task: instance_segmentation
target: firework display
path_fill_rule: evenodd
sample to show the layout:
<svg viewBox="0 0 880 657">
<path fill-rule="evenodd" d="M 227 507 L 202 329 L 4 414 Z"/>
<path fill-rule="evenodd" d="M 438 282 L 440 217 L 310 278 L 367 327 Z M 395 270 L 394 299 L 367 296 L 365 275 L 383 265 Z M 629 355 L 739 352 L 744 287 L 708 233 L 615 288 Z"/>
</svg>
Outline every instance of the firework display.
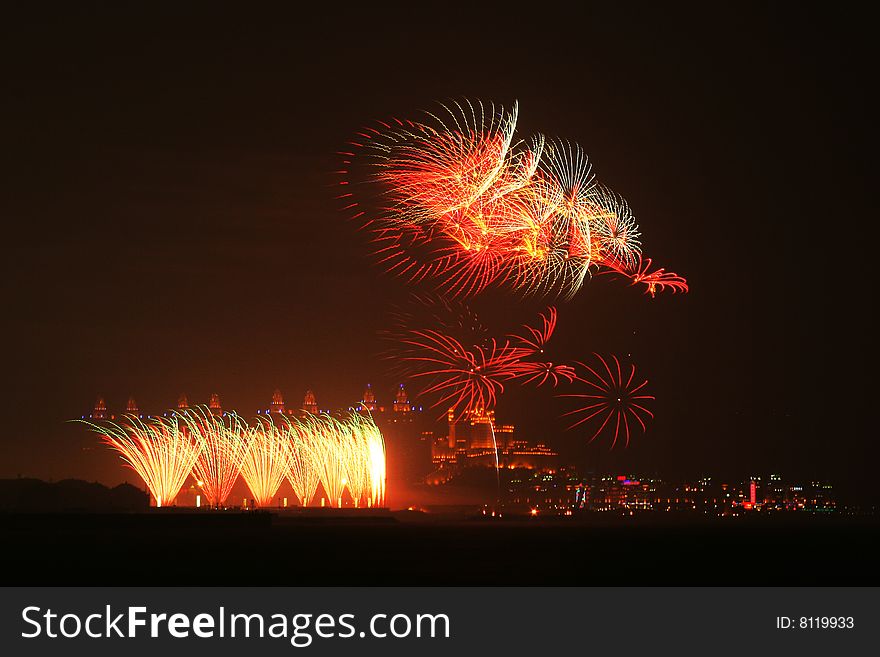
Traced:
<svg viewBox="0 0 880 657">
<path fill-rule="evenodd" d="M 342 506 L 343 491 L 347 490 L 354 507 L 382 505 L 385 495 L 385 449 L 383 437 L 371 418 L 357 413 L 351 413 L 339 419 L 325 414 L 294 418 L 281 416 L 273 427 L 279 434 L 289 449 L 289 459 L 286 474 L 301 504 L 306 507 L 313 499 L 319 483 L 323 489 L 331 506 Z"/>
<path fill-rule="evenodd" d="M 422 394 L 439 398 L 433 405 L 444 410 L 449 409 L 458 417 L 471 412 L 480 412 L 494 408 L 506 382 L 542 385 L 549 382 L 555 386 L 562 380 L 572 381 L 575 377 L 574 370 L 568 365 L 542 361 L 541 356 L 556 327 L 557 311 L 551 306 L 539 318 L 540 326 L 523 326 L 519 333 L 500 338 L 485 336 L 475 315 L 469 309 L 461 310 L 459 329 L 466 325 L 480 327 L 481 335 L 474 335 L 470 343 L 451 334 L 449 327 L 434 323 L 434 328 L 415 328 L 410 320 L 398 321 L 398 327 L 385 334 L 394 344 L 393 357 L 400 363 L 412 378 L 424 382 Z M 451 310 L 451 304 L 445 304 L 444 309 Z"/>
<path fill-rule="evenodd" d="M 267 418 L 260 417 L 254 426 L 243 427 L 245 445 L 240 465 L 241 475 L 250 490 L 256 505 L 263 507 L 271 505 L 274 497 L 288 473 L 290 457 L 290 446 L 284 431 Z"/>
<path fill-rule="evenodd" d="M 527 140 L 516 139 L 518 104 L 508 111 L 492 104 L 463 101 L 424 115 L 423 120 L 394 120 L 363 130 L 344 157 L 342 199 L 372 235 L 376 256 L 388 271 L 431 290 L 430 296 L 414 297 L 429 315 L 425 323 L 401 311 L 384 335 L 392 345 L 390 358 L 453 423 L 470 416 L 488 417 L 508 385 L 551 387 L 563 392 L 557 396 L 582 400 L 584 405 L 563 414 L 574 418 L 573 429 L 592 421 L 598 426 L 589 441 L 608 431 L 612 448 L 621 440 L 628 446 L 633 422 L 645 430 L 652 413 L 644 405 L 655 398 L 644 391 L 647 381 L 637 381 L 634 364 L 626 370 L 615 355 L 596 366 L 550 358 L 545 350 L 557 327 L 558 311 L 552 306 L 512 334 L 492 334 L 461 300 L 495 287 L 530 294 L 571 298 L 594 272 L 625 277 L 634 285 L 644 285 L 646 293 L 689 291 L 685 278 L 662 268 L 652 269 L 652 260 L 642 257 L 640 229 L 626 200 L 596 180 L 587 154 L 576 144 L 537 135 Z M 287 478 L 301 506 L 310 506 L 322 489 L 321 505 L 342 506 L 346 490 L 352 506 L 379 506 L 385 501 L 385 444 L 372 418 L 356 413 L 341 417 L 304 412 L 294 417 L 275 412 L 249 424 L 234 413 L 216 413 L 210 408 L 185 409 L 185 404 L 165 418 L 125 416 L 121 423 L 89 424 L 145 482 L 159 507 L 172 504 L 189 475 L 195 476 L 211 507 L 223 507 L 240 475 L 257 506 L 270 506 Z"/>
<path fill-rule="evenodd" d="M 190 436 L 184 421 L 177 415 L 167 418 L 150 418 L 144 421 L 133 415 L 125 415 L 121 423 L 107 422 L 102 425 L 86 422 L 88 426 L 101 435 L 104 443 L 119 453 L 121 457 L 143 480 L 156 502 L 157 507 L 172 505 L 186 479 L 190 475 L 203 448 L 202 438 Z"/>
<path fill-rule="evenodd" d="M 507 111 L 490 103 L 462 101 L 425 115 L 423 121 L 397 120 L 363 130 L 352 143 L 356 150 L 343 153 L 343 200 L 372 234 L 378 259 L 387 270 L 415 283 L 424 281 L 448 296 L 470 297 L 490 287 L 508 287 L 521 292 L 573 297 L 593 269 L 615 273 L 646 284 L 651 295 L 658 290 L 687 291 L 685 279 L 672 273 L 650 275 L 642 268 L 641 235 L 630 206 L 615 192 L 596 182 L 589 159 L 579 145 L 537 136 L 525 141 L 515 139 L 518 105 Z"/>
<path fill-rule="evenodd" d="M 206 407 L 171 412 L 170 417 L 152 417 L 142 420 L 134 416 L 125 416 L 122 422 L 86 423 L 132 467 L 145 482 L 159 507 L 171 505 L 189 475 L 193 475 L 201 484 L 210 505 L 222 507 L 240 473 L 258 506 L 270 506 L 285 478 L 289 480 L 302 506 L 311 505 L 320 483 L 331 506 L 342 506 L 345 490 L 354 506 L 381 506 L 385 499 L 385 447 L 382 435 L 371 418 L 355 413 L 339 418 L 326 415 L 259 417 L 251 426 L 234 413 L 214 416 Z"/>
<path fill-rule="evenodd" d="M 315 496 L 320 480 L 320 473 L 315 464 L 318 459 L 312 437 L 314 433 L 302 430 L 303 424 L 291 425 L 289 430 L 290 446 L 287 477 L 293 490 L 299 501 L 301 506 L 307 506 Z"/>
<path fill-rule="evenodd" d="M 247 446 L 245 435 L 240 418 L 232 413 L 225 417 L 211 413 L 209 409 L 197 407 L 179 415 L 191 435 L 201 442 L 202 448 L 194 466 L 193 474 L 199 481 L 210 506 L 220 507 L 224 505 L 238 477 Z"/>
<path fill-rule="evenodd" d="M 612 449 L 621 435 L 625 438 L 625 445 L 629 446 L 630 436 L 630 419 L 635 420 L 643 432 L 647 430 L 646 421 L 653 417 L 653 413 L 645 407 L 646 402 L 656 399 L 644 391 L 647 380 L 639 382 L 636 378 L 636 365 L 631 365 L 627 373 L 616 356 L 611 356 L 613 367 L 600 354 L 594 354 L 602 366 L 594 368 L 583 363 L 576 363 L 585 371 L 577 376 L 576 381 L 585 385 L 588 389 L 582 393 L 566 393 L 558 396 L 584 400 L 585 405 L 564 414 L 578 419 L 568 428 L 573 428 L 595 419 L 598 426 L 590 441 L 594 440 L 607 428 L 612 435 Z"/>
</svg>

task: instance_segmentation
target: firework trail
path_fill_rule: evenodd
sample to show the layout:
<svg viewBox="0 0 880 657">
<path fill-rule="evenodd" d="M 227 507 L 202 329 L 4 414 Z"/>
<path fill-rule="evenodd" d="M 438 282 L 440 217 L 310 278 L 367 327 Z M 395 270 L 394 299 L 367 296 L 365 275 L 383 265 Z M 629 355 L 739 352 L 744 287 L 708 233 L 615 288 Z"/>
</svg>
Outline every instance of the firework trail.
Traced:
<svg viewBox="0 0 880 657">
<path fill-rule="evenodd" d="M 199 435 L 189 435 L 179 417 L 175 414 L 168 418 L 149 418 L 144 421 L 133 415 L 123 415 L 121 423 L 107 422 L 100 425 L 89 422 L 84 422 L 91 430 L 101 435 L 103 442 L 117 452 L 121 457 L 144 481 L 156 502 L 157 507 L 172 505 L 177 495 L 191 472 L 203 448 L 202 439 Z"/>
<path fill-rule="evenodd" d="M 519 105 L 508 111 L 497 105 L 465 101 L 441 107 L 437 113 L 426 112 L 422 121 L 395 120 L 364 129 L 352 143 L 353 151 L 343 153 L 343 191 L 339 196 L 372 235 L 376 257 L 384 268 L 410 282 L 430 281 L 437 290 L 450 297 L 471 297 L 490 287 L 504 286 L 522 293 L 572 297 L 594 269 L 615 271 L 647 286 L 652 294 L 665 288 L 687 291 L 686 281 L 675 274 L 662 274 L 656 281 L 641 270 L 641 236 L 632 211 L 623 198 L 595 181 L 589 159 L 580 146 L 560 140 L 547 141 L 539 135 L 526 141 L 514 139 Z"/>
<path fill-rule="evenodd" d="M 371 417 L 365 417 L 358 415 L 353 415 L 354 420 L 361 435 L 367 451 L 366 465 L 368 470 L 368 487 L 369 493 L 368 506 L 379 506 L 384 505 L 386 492 L 386 453 L 384 439 Z"/>
<path fill-rule="evenodd" d="M 287 435 L 269 419 L 260 417 L 254 426 L 247 427 L 240 424 L 240 435 L 244 445 L 240 466 L 241 474 L 253 496 L 255 503 L 261 507 L 270 506 L 275 495 L 288 473 L 291 454 L 291 446 Z"/>
<path fill-rule="evenodd" d="M 585 405 L 562 415 L 578 418 L 568 429 L 572 429 L 595 418 L 595 423 L 601 422 L 589 442 L 593 442 L 607 427 L 612 436 L 611 448 L 613 449 L 621 435 L 625 438 L 625 445 L 628 446 L 630 441 L 630 419 L 636 420 L 643 432 L 647 430 L 646 421 L 654 415 L 645 407 L 645 403 L 656 398 L 644 392 L 647 380 L 639 382 L 636 378 L 636 368 L 631 364 L 628 372 L 622 367 L 617 357 L 612 355 L 613 366 L 599 354 L 594 354 L 602 366 L 595 368 L 582 363 L 577 363 L 585 371 L 583 376 L 578 375 L 576 381 L 587 385 L 587 391 L 583 393 L 558 395 L 564 397 L 583 399 Z"/>
<path fill-rule="evenodd" d="M 200 483 L 210 506 L 220 507 L 224 505 L 238 477 L 247 444 L 244 439 L 245 435 L 241 419 L 233 413 L 224 418 L 214 414 L 206 407 L 199 406 L 178 415 L 191 436 L 196 437 L 202 446 L 201 450 L 194 466 L 193 473 Z"/>
<path fill-rule="evenodd" d="M 320 481 L 319 473 L 315 466 L 315 456 L 311 439 L 312 434 L 304 429 L 308 426 L 305 422 L 294 423 L 285 418 L 290 442 L 290 455 L 288 479 L 299 501 L 301 506 L 308 506 L 314 497 Z"/>
<path fill-rule="evenodd" d="M 287 436 L 291 454 L 288 477 L 301 503 L 305 506 L 313 499 L 319 482 L 331 506 L 343 506 L 343 492 L 347 489 L 353 505 L 357 507 L 364 503 L 368 506 L 383 505 L 385 497 L 385 450 L 383 437 L 371 417 L 353 413 L 339 419 L 325 414 L 300 418 L 282 418 L 283 434 Z"/>
<path fill-rule="evenodd" d="M 330 506 L 342 506 L 343 493 L 347 483 L 346 475 L 348 470 L 345 460 L 346 441 L 347 435 L 340 423 L 335 418 L 324 416 L 314 424 L 314 438 L 313 442 L 315 457 L 314 466 L 318 472 L 321 484 L 328 499 Z"/>
<path fill-rule="evenodd" d="M 354 431 L 352 426 L 346 426 L 346 438 L 343 444 L 344 462 L 346 472 L 345 476 L 346 484 L 355 507 L 359 507 L 367 492 L 369 473 L 369 450 L 364 437 L 359 431 Z"/>
<path fill-rule="evenodd" d="M 258 506 L 270 506 L 284 479 L 288 479 L 302 506 L 309 506 L 321 483 L 331 506 L 341 506 L 344 492 L 348 490 L 353 505 L 380 506 L 384 504 L 386 471 L 384 438 L 371 417 L 355 413 L 339 418 L 324 414 L 289 417 L 284 415 L 260 416 L 250 425 L 233 412 L 223 417 L 212 414 L 206 407 L 197 407 L 142 421 L 135 416 L 124 416 L 122 423 L 106 422 L 99 425 L 84 421 L 140 475 L 160 506 L 171 505 L 190 473 L 200 481 L 210 505 L 222 507 L 240 473 Z"/>
</svg>

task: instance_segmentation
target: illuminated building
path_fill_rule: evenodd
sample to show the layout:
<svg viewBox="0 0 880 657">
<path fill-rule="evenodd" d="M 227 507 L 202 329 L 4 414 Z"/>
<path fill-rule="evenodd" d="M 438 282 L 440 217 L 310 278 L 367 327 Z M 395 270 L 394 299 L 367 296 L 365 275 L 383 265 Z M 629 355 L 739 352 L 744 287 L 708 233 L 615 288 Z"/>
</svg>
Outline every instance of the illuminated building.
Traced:
<svg viewBox="0 0 880 657">
<path fill-rule="evenodd" d="M 480 409 L 457 418 L 454 409 L 447 413 L 448 435 L 432 440 L 431 453 L 433 465 L 443 468 L 451 466 L 462 467 L 484 466 L 505 468 L 510 469 L 523 468 L 531 470 L 551 470 L 557 467 L 558 454 L 545 444 L 515 439 L 515 426 L 511 424 L 496 424 L 494 411 Z M 432 481 L 447 481 L 447 477 L 432 476 Z"/>
<path fill-rule="evenodd" d="M 769 510 L 781 510 L 785 508 L 786 493 L 781 476 L 777 474 L 770 474 L 766 488 L 765 486 L 764 505 Z"/>
<path fill-rule="evenodd" d="M 655 482 L 651 480 L 642 480 L 629 475 L 594 477 L 588 482 L 583 482 L 579 485 L 580 491 L 576 490 L 573 498 L 573 502 L 576 508 L 583 508 L 595 511 L 623 511 L 646 510 L 652 509 L 654 505 Z"/>
<path fill-rule="evenodd" d="M 91 419 L 102 420 L 110 419 L 106 403 L 103 397 L 99 396 L 96 401 L 91 413 L 89 416 Z"/>
<path fill-rule="evenodd" d="M 807 503 L 806 508 L 813 511 L 823 513 L 831 512 L 836 510 L 837 506 L 836 502 L 833 497 L 833 487 L 831 483 L 820 481 L 812 481 L 808 490 Z"/>
<path fill-rule="evenodd" d="M 423 412 L 423 407 L 415 404 L 410 400 L 404 384 L 399 384 L 395 390 L 394 397 L 390 405 L 386 405 L 377 399 L 371 384 L 367 384 L 362 398 L 355 407 L 348 409 L 360 412 L 369 412 L 373 418 L 391 423 L 412 421 L 417 415 Z"/>
<path fill-rule="evenodd" d="M 789 510 L 801 510 L 806 508 L 808 497 L 802 485 L 792 485 L 787 488 L 786 503 L 786 508 Z"/>
<path fill-rule="evenodd" d="M 366 410 L 374 414 L 377 410 L 377 406 L 375 396 L 370 383 L 368 383 L 364 392 L 360 405 L 357 409 L 359 411 Z"/>
<path fill-rule="evenodd" d="M 510 469 L 522 468 L 541 471 L 551 470 L 557 466 L 559 454 L 548 446 L 540 442 L 532 445 L 526 441 L 512 441 L 505 447 L 499 449 L 499 466 Z"/>
<path fill-rule="evenodd" d="M 307 412 L 313 414 L 318 414 L 318 407 L 316 401 L 315 395 L 311 389 L 308 389 L 305 394 L 302 409 Z"/>
<path fill-rule="evenodd" d="M 493 428 L 495 421 L 494 410 L 477 409 L 466 418 L 468 425 L 470 442 L 469 449 L 473 450 L 488 449 L 490 450 L 496 447 L 494 436 Z"/>
<path fill-rule="evenodd" d="M 517 470 L 512 476 L 509 482 L 506 504 L 507 508 L 514 512 L 536 515 L 547 513 L 558 515 L 570 514 L 572 510 L 571 494 L 574 488 L 570 484 L 567 473 L 557 471 L 549 472 L 541 472 L 529 470 Z M 579 492 L 575 491 L 575 495 L 583 495 L 583 489 Z"/>
<path fill-rule="evenodd" d="M 617 511 L 650 510 L 657 512 L 693 512 L 713 516 L 736 516 L 748 513 L 775 511 L 829 513 L 837 511 L 837 504 L 833 498 L 831 485 L 824 482 L 812 482 L 807 485 L 791 485 L 783 489 L 780 475 L 773 475 L 769 478 L 768 497 L 762 499 L 761 476 L 750 477 L 740 484 L 714 483 L 710 477 L 704 477 L 696 482 L 670 483 L 655 479 L 636 479 L 622 475 L 615 477 L 588 477 L 576 482 L 572 488 L 571 499 L 573 508 L 594 511 Z M 779 492 L 784 492 L 785 506 L 777 506 Z"/>
<path fill-rule="evenodd" d="M 139 409 L 137 404 L 133 396 L 129 396 L 126 406 L 126 413 L 130 414 L 135 415 L 139 414 Z"/>
<path fill-rule="evenodd" d="M 321 411 L 318 407 L 314 393 L 310 388 L 306 391 L 301 408 L 297 409 L 287 407 L 282 392 L 276 388 L 273 392 L 268 407 L 257 410 L 257 414 L 274 417 L 283 416 L 296 416 L 302 418 L 308 415 L 318 415 L 323 412 L 329 413 L 329 411 Z"/>
<path fill-rule="evenodd" d="M 428 414 L 423 412 L 423 407 L 411 402 L 404 384 L 397 384 L 386 402 L 378 399 L 372 386 L 368 384 L 365 389 L 362 398 L 353 410 L 370 415 L 384 436 L 389 469 L 396 479 L 408 482 L 420 481 L 431 470 L 430 446 L 433 433 L 428 431 L 434 419 Z"/>
<path fill-rule="evenodd" d="M 215 415 L 222 415 L 223 413 L 222 406 L 220 402 L 219 394 L 215 393 L 211 393 L 209 400 L 209 404 L 208 404 L 210 412 Z"/>
<path fill-rule="evenodd" d="M 499 449 L 508 449 L 514 446 L 514 425 L 506 424 L 508 425 L 497 425 L 494 427 L 495 439 Z"/>
<path fill-rule="evenodd" d="M 272 400 L 270 406 L 270 413 L 280 414 L 284 414 L 285 408 L 283 396 L 280 390 L 276 389 L 273 391 Z"/>
<path fill-rule="evenodd" d="M 496 444 L 493 438 L 493 426 L 495 422 L 494 410 L 477 409 L 465 413 L 456 420 L 455 409 L 450 409 L 447 415 L 449 432 L 448 437 L 448 447 L 457 452 L 469 452 L 473 450 L 492 450 Z M 505 436 L 512 436 L 513 428 L 510 424 L 505 427 Z"/>
<path fill-rule="evenodd" d="M 411 403 L 409 399 L 404 385 L 401 383 L 396 394 L 394 403 L 392 407 L 393 415 L 390 419 L 391 422 L 404 422 L 413 421 L 413 415 L 411 414 L 420 409 L 420 408 Z"/>
<path fill-rule="evenodd" d="M 761 482 L 761 477 L 752 476 L 748 480 L 748 485 L 744 488 L 742 492 L 738 494 L 740 504 L 744 510 L 761 510 L 763 506 L 763 501 L 761 498 L 762 487 Z"/>
<path fill-rule="evenodd" d="M 189 409 L 189 406 L 187 396 L 185 393 L 181 393 L 178 399 L 177 404 L 177 408 L 181 410 Z"/>
</svg>

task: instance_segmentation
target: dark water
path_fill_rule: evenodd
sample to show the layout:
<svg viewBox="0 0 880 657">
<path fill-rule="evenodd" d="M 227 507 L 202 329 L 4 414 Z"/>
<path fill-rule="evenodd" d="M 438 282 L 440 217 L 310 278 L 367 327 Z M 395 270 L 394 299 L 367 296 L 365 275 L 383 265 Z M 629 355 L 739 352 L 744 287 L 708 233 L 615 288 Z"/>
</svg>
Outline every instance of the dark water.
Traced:
<svg viewBox="0 0 880 657">
<path fill-rule="evenodd" d="M 880 525 L 874 518 L 831 518 L 723 519 L 709 520 L 687 517 L 484 520 L 459 516 L 435 517 L 418 514 L 382 514 L 336 517 L 331 514 L 303 517 L 253 513 L 153 513 L 139 514 L 0 514 L 0 537 L 5 552 L 2 585 L 235 585 L 457 585 L 880 585 L 880 568 L 876 559 Z"/>
</svg>

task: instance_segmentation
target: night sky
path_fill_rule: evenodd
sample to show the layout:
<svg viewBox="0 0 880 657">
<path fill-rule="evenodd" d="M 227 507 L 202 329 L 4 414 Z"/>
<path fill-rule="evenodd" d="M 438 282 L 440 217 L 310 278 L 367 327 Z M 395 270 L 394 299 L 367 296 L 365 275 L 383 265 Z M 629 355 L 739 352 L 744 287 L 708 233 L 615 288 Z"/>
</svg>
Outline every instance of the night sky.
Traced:
<svg viewBox="0 0 880 657">
<path fill-rule="evenodd" d="M 394 384 L 377 354 L 387 304 L 406 290 L 370 262 L 366 241 L 334 199 L 338 152 L 361 126 L 392 116 L 414 117 L 438 101 L 464 97 L 520 105 L 519 137 L 538 132 L 579 142 L 588 152 L 599 179 L 626 197 L 642 228 L 644 251 L 656 264 L 688 276 L 690 294 L 649 296 L 607 276 L 593 279 L 572 302 L 559 303 L 558 354 L 586 359 L 592 352 L 630 354 L 657 394 L 655 423 L 627 449 L 609 453 L 606 441 L 586 448 L 584 434 L 562 434 L 552 397 L 514 392 L 499 403 L 498 419 L 516 422 L 526 438 L 544 438 L 589 467 L 668 476 L 741 476 L 778 471 L 791 477 L 830 477 L 850 500 L 876 501 L 877 431 L 867 429 L 874 394 L 868 267 L 874 251 L 861 225 L 877 214 L 868 202 L 869 92 L 868 20 L 789 9 L 596 7 L 579 12 L 542 3 L 521 14 L 514 7 L 374 6 L 357 10 L 291 7 L 286 14 L 141 9 L 61 10 L 9 15 L 4 21 L 3 179 L 3 387 L 0 477 L 130 479 L 111 454 L 92 447 L 96 438 L 64 420 L 87 413 L 99 393 L 118 411 L 131 393 L 146 411 L 170 407 L 182 391 L 196 404 L 213 392 L 247 416 L 266 404 L 277 386 L 294 405 L 312 387 L 322 408 L 349 405 L 369 381 L 386 401 Z M 502 332 L 532 318 L 542 305 L 491 294 L 481 308 Z"/>
</svg>

